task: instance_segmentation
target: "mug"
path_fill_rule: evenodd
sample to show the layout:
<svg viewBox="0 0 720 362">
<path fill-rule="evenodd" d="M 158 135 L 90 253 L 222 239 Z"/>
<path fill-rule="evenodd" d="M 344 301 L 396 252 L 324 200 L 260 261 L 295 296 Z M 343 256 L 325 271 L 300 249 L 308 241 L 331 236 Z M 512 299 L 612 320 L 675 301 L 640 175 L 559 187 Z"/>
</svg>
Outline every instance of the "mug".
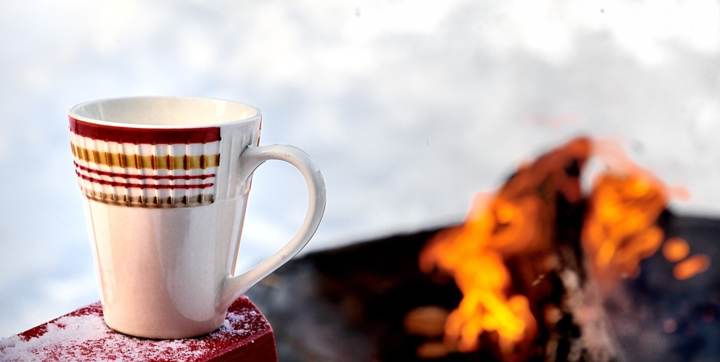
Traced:
<svg viewBox="0 0 720 362">
<path fill-rule="evenodd" d="M 317 229 L 325 207 L 325 189 L 323 177 L 306 153 L 295 147 L 283 145 L 259 146 L 262 113 L 254 107 L 231 101 L 190 97 L 131 97 L 91 101 L 74 106 L 69 113 L 71 144 L 75 170 L 85 201 L 87 223 L 100 280 L 105 323 L 111 328 L 129 335 L 151 338 L 185 338 L 209 333 L 222 325 L 229 305 L 252 286 L 293 257 L 307 244 Z M 233 276 L 253 171 L 266 160 L 283 160 L 296 167 L 304 177 L 308 189 L 309 203 L 303 224 L 290 241 L 278 251 L 245 273 Z"/>
</svg>

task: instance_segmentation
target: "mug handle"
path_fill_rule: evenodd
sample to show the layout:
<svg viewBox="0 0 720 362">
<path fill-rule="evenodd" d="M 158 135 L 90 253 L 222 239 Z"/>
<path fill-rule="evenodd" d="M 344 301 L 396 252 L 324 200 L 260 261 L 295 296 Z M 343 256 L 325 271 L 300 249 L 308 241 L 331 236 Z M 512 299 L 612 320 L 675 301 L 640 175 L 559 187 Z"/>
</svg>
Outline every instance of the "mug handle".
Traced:
<svg viewBox="0 0 720 362">
<path fill-rule="evenodd" d="M 305 152 L 296 147 L 285 145 L 269 145 L 267 146 L 248 146 L 240 156 L 239 180 L 244 183 L 261 164 L 268 160 L 281 160 L 287 162 L 297 168 L 304 177 L 308 192 L 308 205 L 303 224 L 291 239 L 280 249 L 272 255 L 258 264 L 250 270 L 235 276 L 230 275 L 224 279 L 221 305 L 226 308 L 237 298 L 262 279 L 299 253 L 315 233 L 323 215 L 326 203 L 326 193 L 324 180 L 320 171 L 313 163 Z"/>
</svg>

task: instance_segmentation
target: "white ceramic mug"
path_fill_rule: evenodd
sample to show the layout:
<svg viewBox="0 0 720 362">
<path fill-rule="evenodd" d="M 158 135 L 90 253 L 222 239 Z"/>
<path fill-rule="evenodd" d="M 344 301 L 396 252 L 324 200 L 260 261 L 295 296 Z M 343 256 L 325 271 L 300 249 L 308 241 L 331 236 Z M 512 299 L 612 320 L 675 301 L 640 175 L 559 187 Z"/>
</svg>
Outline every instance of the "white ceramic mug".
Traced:
<svg viewBox="0 0 720 362">
<path fill-rule="evenodd" d="M 222 325 L 228 306 L 250 287 L 293 257 L 306 245 L 318 227 L 325 207 L 325 189 L 322 175 L 304 152 L 294 147 L 281 145 L 259 146 L 261 115 L 257 108 L 234 102 L 203 98 L 179 97 L 133 97 L 92 101 L 74 106 L 70 111 L 71 146 L 80 187 L 86 198 L 86 213 L 100 277 L 105 321 L 109 327 L 130 335 L 153 338 L 181 338 L 201 335 L 212 331 Z M 273 159 L 282 160 L 294 165 L 302 174 L 307 184 L 309 204 L 304 223 L 290 241 L 277 252 L 247 272 L 233 276 L 253 170 L 265 161 Z"/>
</svg>

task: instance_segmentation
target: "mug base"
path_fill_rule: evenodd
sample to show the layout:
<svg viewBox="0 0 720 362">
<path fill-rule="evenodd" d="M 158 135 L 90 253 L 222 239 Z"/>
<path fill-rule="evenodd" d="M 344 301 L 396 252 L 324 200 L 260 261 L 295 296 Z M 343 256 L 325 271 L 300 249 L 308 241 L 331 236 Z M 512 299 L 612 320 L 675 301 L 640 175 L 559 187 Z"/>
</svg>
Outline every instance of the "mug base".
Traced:
<svg viewBox="0 0 720 362">
<path fill-rule="evenodd" d="M 107 327 L 116 332 L 126 335 L 140 338 L 161 340 L 170 339 L 184 339 L 205 336 L 217 330 L 223 325 L 224 319 L 224 313 L 222 319 L 217 323 L 199 325 L 180 330 L 175 328 L 169 328 L 148 330 L 144 330 L 116 324 L 104 317 L 103 319 Z"/>
</svg>

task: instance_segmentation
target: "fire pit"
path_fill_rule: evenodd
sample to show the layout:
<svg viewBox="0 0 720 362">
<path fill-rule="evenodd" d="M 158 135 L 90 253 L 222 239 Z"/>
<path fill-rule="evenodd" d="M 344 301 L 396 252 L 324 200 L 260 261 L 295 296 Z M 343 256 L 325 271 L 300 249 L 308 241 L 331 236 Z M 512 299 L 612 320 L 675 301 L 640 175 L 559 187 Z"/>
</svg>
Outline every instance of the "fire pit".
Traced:
<svg viewBox="0 0 720 362">
<path fill-rule="evenodd" d="M 716 360 L 720 358 L 720 324 L 717 320 L 720 306 L 720 275 L 709 265 L 720 253 L 715 237 L 720 234 L 720 220 L 674 215 L 666 206 L 674 191 L 606 145 L 580 137 L 519 168 L 497 192 L 480 197 L 463 224 L 355 244 L 344 248 L 313 253 L 291 263 L 249 293 L 267 315 L 277 332 L 278 349 L 283 361 L 327 360 L 446 361 L 530 360 L 535 361 L 662 361 Z M 595 153 L 606 161 L 590 190 L 582 192 L 581 177 L 586 161 Z"/>
</svg>

